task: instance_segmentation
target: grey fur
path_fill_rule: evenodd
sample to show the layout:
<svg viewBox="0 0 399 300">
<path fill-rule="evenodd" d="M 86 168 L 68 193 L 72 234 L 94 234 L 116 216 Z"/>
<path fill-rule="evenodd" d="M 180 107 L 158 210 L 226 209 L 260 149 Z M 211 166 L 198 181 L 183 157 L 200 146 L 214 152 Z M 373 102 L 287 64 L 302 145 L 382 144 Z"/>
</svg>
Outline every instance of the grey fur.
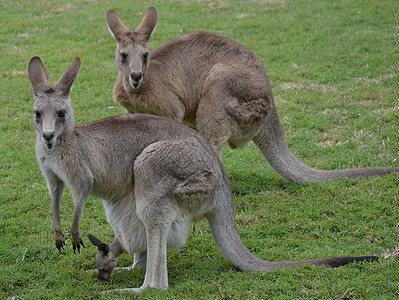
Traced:
<svg viewBox="0 0 399 300">
<path fill-rule="evenodd" d="M 143 17 L 138 27 L 132 32 L 125 26 L 113 10 L 108 11 L 106 19 L 109 30 L 117 42 L 116 57 L 116 64 L 119 70 L 117 80 L 113 90 L 114 101 L 124 107 L 128 112 L 147 113 L 171 118 L 188 124 L 199 131 L 209 142 L 220 158 L 224 147 L 227 143 L 233 148 L 242 148 L 252 139 L 262 153 L 265 159 L 275 172 L 288 181 L 299 183 L 314 182 L 347 178 L 359 178 L 385 175 L 399 170 L 399 168 L 365 168 L 328 171 L 311 168 L 300 161 L 289 149 L 282 129 L 274 101 L 272 91 L 261 60 L 241 44 L 227 38 L 204 32 L 197 32 L 184 35 L 171 41 L 156 49 L 148 57 L 149 51 L 148 42 L 156 26 L 158 16 L 155 8 L 151 6 Z"/>
<path fill-rule="evenodd" d="M 74 117 L 69 94 L 80 67 L 80 58 L 76 58 L 69 69 L 62 75 L 60 81 L 53 86 L 48 83 L 45 69 L 39 57 L 32 57 L 27 71 L 34 91 L 34 121 L 37 135 L 36 142 L 37 159 L 48 185 L 53 205 L 53 218 L 57 248 L 61 250 L 64 244 L 64 237 L 60 224 L 60 200 L 65 183 L 71 190 L 74 200 L 74 211 L 71 229 L 71 237 L 74 250 L 83 245 L 79 229 L 79 222 L 88 196 L 102 199 L 107 219 L 115 233 L 115 240 L 110 246 L 89 234 L 89 240 L 100 249 L 96 257 L 100 279 L 108 279 L 122 253 L 134 254 L 134 268 L 146 267 L 145 281 L 141 287 L 123 290 L 139 292 L 149 286 L 164 289 L 168 287 L 166 248 L 180 248 L 185 244 L 190 224 L 206 217 L 217 245 L 226 258 L 241 269 L 252 271 L 269 271 L 277 268 L 292 267 L 307 263 L 337 266 L 355 261 L 372 260 L 377 257 L 330 258 L 287 262 L 274 262 L 262 260 L 254 256 L 241 241 L 235 225 L 232 194 L 227 176 L 217 156 L 209 144 L 200 134 L 179 122 L 162 117 L 136 114 L 121 115 L 74 127 Z"/>
</svg>

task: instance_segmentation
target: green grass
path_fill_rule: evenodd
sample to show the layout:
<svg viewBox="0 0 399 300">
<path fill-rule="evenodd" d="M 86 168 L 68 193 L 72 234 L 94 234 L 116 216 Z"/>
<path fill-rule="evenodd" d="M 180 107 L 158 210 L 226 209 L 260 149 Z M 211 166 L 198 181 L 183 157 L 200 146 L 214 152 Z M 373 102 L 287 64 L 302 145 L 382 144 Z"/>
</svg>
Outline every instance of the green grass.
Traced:
<svg viewBox="0 0 399 300">
<path fill-rule="evenodd" d="M 223 35 L 241 42 L 262 59 L 271 83 L 287 140 L 294 153 L 311 166 L 322 169 L 383 166 L 398 166 L 399 144 L 399 6 L 397 0 L 329 1 L 248 0 L 188 1 L 77 0 L 69 1 L 2 1 L 0 5 L 0 129 L 0 299 L 18 296 L 23 299 L 54 298 L 101 298 L 100 290 L 141 286 L 145 271 L 115 273 L 108 283 L 100 282 L 86 270 L 94 269 L 96 248 L 84 239 L 86 247 L 79 256 L 73 254 L 71 242 L 67 240 L 66 254 L 59 254 L 55 247 L 53 235 L 50 198 L 36 161 L 34 150 L 35 133 L 32 122 L 33 99 L 27 73 L 27 63 L 32 56 L 39 55 L 48 69 L 50 81 L 55 82 L 78 54 L 82 59 L 82 67 L 72 94 L 77 124 L 124 112 L 112 100 L 111 94 L 117 71 L 114 60 L 115 44 L 105 25 L 105 12 L 114 8 L 129 28 L 134 28 L 147 8 L 152 5 L 158 8 L 159 22 L 151 43 L 152 49 L 184 33 L 203 30 Z M 191 232 L 186 246 L 180 250 L 168 252 L 169 288 L 166 292 L 150 289 L 138 297 L 161 299 L 189 298 L 193 299 L 224 298 L 242 299 L 277 298 L 351 298 L 392 299 L 399 297 L 399 248 L 398 175 L 372 179 L 308 184 L 301 186 L 284 182 L 267 166 L 255 146 L 251 144 L 239 152 L 225 148 L 223 163 L 229 175 L 234 195 L 238 228 L 245 244 L 259 257 L 276 261 L 352 255 L 378 255 L 389 258 L 373 263 L 348 265 L 338 269 L 304 266 L 294 270 L 283 270 L 267 273 L 240 272 L 218 252 L 205 221 L 197 223 Z M 82 236 L 90 232 L 110 243 L 114 237 L 99 200 L 89 199 L 81 223 Z M 73 205 L 71 195 L 68 190 L 63 196 L 61 221 L 65 234 L 71 225 Z M 132 257 L 122 255 L 119 266 L 130 266 Z M 108 294 L 110 298 L 127 298 L 132 295 Z"/>
</svg>

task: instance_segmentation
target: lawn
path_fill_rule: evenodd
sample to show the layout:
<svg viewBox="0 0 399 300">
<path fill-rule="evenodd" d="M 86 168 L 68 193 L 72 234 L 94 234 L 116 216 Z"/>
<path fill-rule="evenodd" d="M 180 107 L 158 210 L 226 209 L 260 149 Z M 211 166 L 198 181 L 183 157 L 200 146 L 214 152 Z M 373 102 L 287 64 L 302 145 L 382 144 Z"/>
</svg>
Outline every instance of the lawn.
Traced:
<svg viewBox="0 0 399 300">
<path fill-rule="evenodd" d="M 105 13 L 113 8 L 129 28 L 134 29 L 148 7 L 153 5 L 158 9 L 159 21 L 150 45 L 153 49 L 182 34 L 194 31 L 209 31 L 238 41 L 250 49 L 262 59 L 272 87 L 283 128 L 292 151 L 303 161 L 317 169 L 399 166 L 399 4 L 397 0 L 328 1 L 271 0 L 165 1 L 90 0 L 54 1 L 4 0 L 0 5 L 0 87 L 0 299 L 107 298 L 128 298 L 133 295 L 112 293 L 103 295 L 99 292 L 116 288 L 137 287 L 143 283 L 145 270 L 114 273 L 108 282 L 101 282 L 89 271 L 96 267 L 94 258 L 97 249 L 85 238 L 89 232 L 110 243 L 113 238 L 112 228 L 107 224 L 101 200 L 89 199 L 81 221 L 81 230 L 85 245 L 80 254 L 73 254 L 71 241 L 67 239 L 66 251 L 60 254 L 55 247 L 51 213 L 51 201 L 34 153 L 35 134 L 32 120 L 33 98 L 27 74 L 27 64 L 32 56 L 40 56 L 48 70 L 50 82 L 55 82 L 76 56 L 82 57 L 82 66 L 72 93 L 76 122 L 80 124 L 125 112 L 112 101 L 112 90 L 117 72 L 114 59 L 115 43 L 105 24 Z M 350 265 L 335 269 L 305 265 L 294 270 L 280 270 L 267 273 L 239 271 L 223 257 L 216 247 L 205 220 L 192 226 L 186 246 L 176 251 L 168 251 L 169 290 L 165 291 L 151 289 L 133 297 L 158 299 L 279 298 L 346 298 L 396 299 L 399 295 L 399 186 L 399 178 L 396 173 L 385 177 L 299 185 L 285 182 L 270 169 L 255 146 L 250 143 L 244 150 L 224 149 L 222 161 L 230 179 L 234 195 L 236 221 L 241 237 L 249 249 L 260 258 L 278 261 L 340 256 L 377 255 L 382 258 L 377 262 Z M 72 222 L 73 201 L 70 192 L 65 190 L 62 203 L 61 223 L 66 234 Z M 130 266 L 134 259 L 124 254 L 119 261 L 119 266 Z"/>
</svg>

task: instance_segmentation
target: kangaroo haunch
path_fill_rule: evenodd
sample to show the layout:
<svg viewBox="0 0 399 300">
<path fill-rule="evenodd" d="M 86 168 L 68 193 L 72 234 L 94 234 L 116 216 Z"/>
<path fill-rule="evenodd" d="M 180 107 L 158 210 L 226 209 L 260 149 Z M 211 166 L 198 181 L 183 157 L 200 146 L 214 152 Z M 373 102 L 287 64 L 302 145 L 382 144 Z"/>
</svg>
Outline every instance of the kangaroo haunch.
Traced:
<svg viewBox="0 0 399 300">
<path fill-rule="evenodd" d="M 88 196 L 102 199 L 107 219 L 115 232 L 115 239 L 109 246 L 89 234 L 90 241 L 98 247 L 97 261 L 100 279 L 107 279 L 116 265 L 118 257 L 124 252 L 134 255 L 134 268 L 146 267 L 145 281 L 140 288 L 124 289 L 138 293 L 148 286 L 164 289 L 168 287 L 166 248 L 178 248 L 185 244 L 190 224 L 205 217 L 209 222 L 212 233 L 218 247 L 225 257 L 240 269 L 252 271 L 269 271 L 277 268 L 294 267 L 308 263 L 317 265 L 324 264 L 334 267 L 356 261 L 375 260 L 376 256 L 329 258 L 295 261 L 272 262 L 256 258 L 243 244 L 236 229 L 234 217 L 232 194 L 227 176 L 217 156 L 209 144 L 199 133 L 176 121 L 162 117 L 136 114 L 121 115 L 78 126 L 74 125 L 74 115 L 70 98 L 71 89 L 80 68 L 80 60 L 78 56 L 53 87 L 49 84 L 46 71 L 39 57 L 33 57 L 29 63 L 28 72 L 35 99 L 33 117 L 37 135 L 36 148 L 37 159 L 48 185 L 53 205 L 53 219 L 57 249 L 62 250 L 65 240 L 60 225 L 60 200 L 65 183 L 71 189 L 74 200 L 74 211 L 71 229 L 73 248 L 79 251 L 82 242 L 78 224 Z"/>
<path fill-rule="evenodd" d="M 244 147 L 251 139 L 262 153 L 265 159 L 275 172 L 288 181 L 301 183 L 385 175 L 399 170 L 399 168 L 369 168 L 338 170 L 319 170 L 309 167 L 303 163 L 292 153 L 287 144 L 276 109 L 271 88 L 262 63 L 258 57 L 238 42 L 206 32 L 198 32 L 187 34 L 168 42 L 150 53 L 148 43 L 157 23 L 157 10 L 151 6 L 143 17 L 138 27 L 132 32 L 125 26 L 113 10 L 108 11 L 106 18 L 107 25 L 117 44 L 116 53 L 116 62 L 119 72 L 113 91 L 114 101 L 124 107 L 128 112 L 147 113 L 171 118 L 188 124 L 199 131 L 208 141 L 220 158 L 223 148 L 227 143 L 233 148 Z"/>
</svg>

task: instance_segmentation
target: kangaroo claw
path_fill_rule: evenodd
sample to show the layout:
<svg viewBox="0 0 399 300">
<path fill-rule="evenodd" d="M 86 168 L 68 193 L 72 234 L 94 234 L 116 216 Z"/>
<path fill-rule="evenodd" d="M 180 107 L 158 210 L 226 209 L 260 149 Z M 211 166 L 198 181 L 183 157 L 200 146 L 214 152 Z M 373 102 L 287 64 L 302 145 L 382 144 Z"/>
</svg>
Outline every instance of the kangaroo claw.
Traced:
<svg viewBox="0 0 399 300">
<path fill-rule="evenodd" d="M 56 240 L 56 247 L 61 254 L 63 250 L 64 251 L 65 251 L 64 247 L 66 244 L 64 240 Z"/>
<path fill-rule="evenodd" d="M 73 250 L 75 255 L 76 251 L 75 253 L 76 249 L 80 255 L 80 249 L 81 245 L 83 247 L 85 247 L 82 240 L 80 238 L 79 241 L 75 244 L 73 241 Z"/>
</svg>

